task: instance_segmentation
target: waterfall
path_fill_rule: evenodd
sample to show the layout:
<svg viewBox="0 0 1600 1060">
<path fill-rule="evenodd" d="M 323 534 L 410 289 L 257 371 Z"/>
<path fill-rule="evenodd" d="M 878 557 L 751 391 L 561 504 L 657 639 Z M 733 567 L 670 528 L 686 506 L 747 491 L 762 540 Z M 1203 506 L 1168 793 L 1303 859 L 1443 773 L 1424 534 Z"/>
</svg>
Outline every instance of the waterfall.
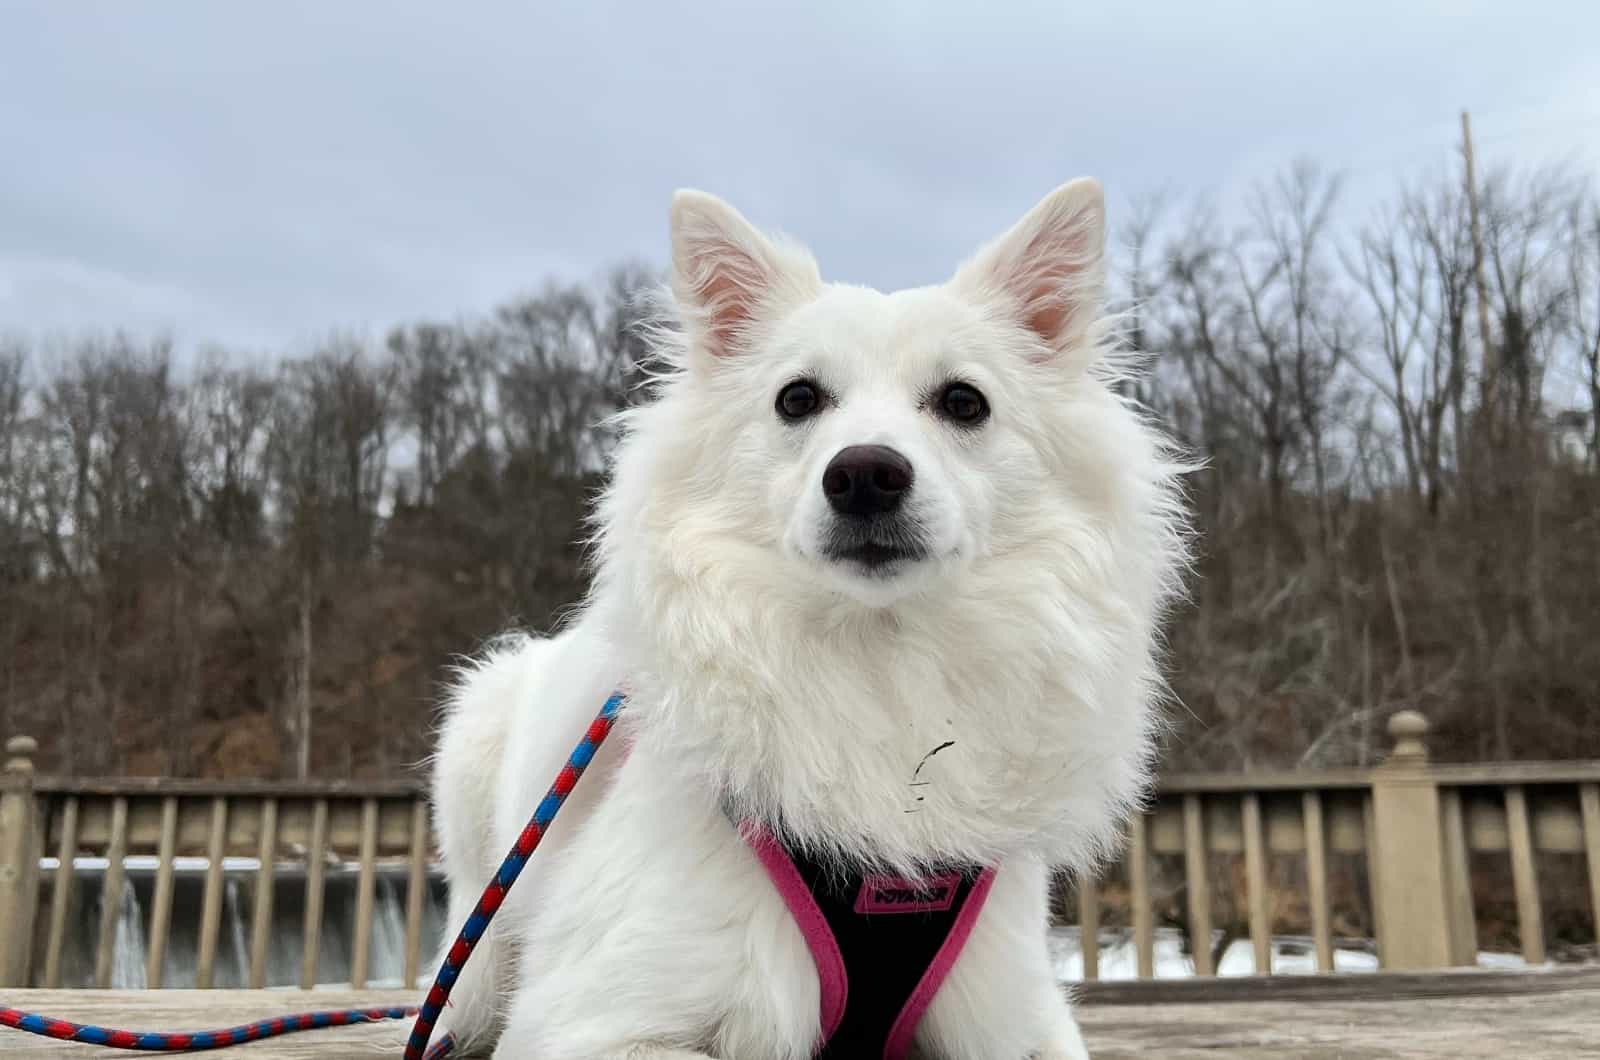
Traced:
<svg viewBox="0 0 1600 1060">
<path fill-rule="evenodd" d="M 403 987 L 405 931 L 404 911 L 398 888 L 389 876 L 381 876 L 378 881 L 379 886 L 372 933 L 371 966 L 372 985 L 386 987 Z"/>
<path fill-rule="evenodd" d="M 240 896 L 237 878 L 226 877 L 224 913 L 228 924 L 229 936 L 232 942 L 235 970 L 233 983 L 227 985 L 242 987 L 248 983 L 249 979 L 248 955 L 249 951 L 244 922 L 240 907 Z"/>
<path fill-rule="evenodd" d="M 439 939 L 448 928 L 453 933 L 456 928 L 448 923 L 448 900 L 443 888 L 428 886 L 425 899 L 419 973 L 417 982 L 405 985 L 414 989 L 426 989 L 432 984 L 437 968 L 430 966 L 439 954 Z"/>
<path fill-rule="evenodd" d="M 111 986 L 122 989 L 147 989 L 148 931 L 147 921 L 155 889 L 156 859 L 128 857 L 124 863 L 127 872 L 115 913 Z M 248 984 L 257 863 L 252 859 L 229 858 L 225 863 L 213 984 L 219 988 L 241 988 Z M 369 983 L 378 988 L 416 987 L 403 982 L 408 896 L 404 865 L 381 865 L 376 873 L 368 966 Z M 203 859 L 179 859 L 175 864 L 170 922 L 164 955 L 162 985 L 168 988 L 194 988 L 207 865 Z M 317 985 L 323 988 L 348 987 L 360 869 L 356 863 L 331 864 L 326 874 Z M 107 864 L 104 858 L 81 855 L 72 863 L 82 900 L 73 903 L 62 953 L 63 985 L 73 989 L 92 986 Z M 298 983 L 305 911 L 304 876 L 291 864 L 277 875 L 269 938 L 267 986 L 283 987 Z M 441 879 L 430 876 L 422 900 L 422 961 L 418 983 L 431 982 L 438 938 L 445 930 L 446 908 Z M 53 860 L 41 866 L 52 876 L 57 867 Z"/>
<path fill-rule="evenodd" d="M 143 989 L 147 986 L 146 969 L 146 951 L 142 912 L 135 889 L 127 880 L 121 890 L 121 898 L 115 930 L 111 982 L 112 989 Z"/>
</svg>

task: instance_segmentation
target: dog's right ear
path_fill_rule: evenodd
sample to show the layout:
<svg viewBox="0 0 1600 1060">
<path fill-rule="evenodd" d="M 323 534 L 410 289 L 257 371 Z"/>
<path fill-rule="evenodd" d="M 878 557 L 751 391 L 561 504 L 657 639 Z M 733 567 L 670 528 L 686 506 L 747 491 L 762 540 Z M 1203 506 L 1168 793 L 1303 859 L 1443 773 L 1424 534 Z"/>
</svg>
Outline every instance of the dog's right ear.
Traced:
<svg viewBox="0 0 1600 1060">
<path fill-rule="evenodd" d="M 803 249 L 765 237 L 729 204 L 710 194 L 682 189 L 673 196 L 671 212 L 673 291 L 691 330 L 691 346 L 704 349 L 716 358 L 729 357 L 748 349 L 759 326 L 781 308 L 813 298 L 822 283 L 814 260 Z"/>
</svg>

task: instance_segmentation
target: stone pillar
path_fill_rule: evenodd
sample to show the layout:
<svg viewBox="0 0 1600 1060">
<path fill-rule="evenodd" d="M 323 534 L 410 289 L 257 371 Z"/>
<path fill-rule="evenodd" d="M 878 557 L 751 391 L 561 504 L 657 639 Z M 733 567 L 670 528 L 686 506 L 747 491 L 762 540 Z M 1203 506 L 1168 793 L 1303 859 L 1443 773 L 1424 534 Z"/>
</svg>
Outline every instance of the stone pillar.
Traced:
<svg viewBox="0 0 1600 1060">
<path fill-rule="evenodd" d="M 1395 743 L 1385 762 L 1371 772 L 1375 842 L 1368 845 L 1379 863 L 1370 871 L 1378 913 L 1380 961 L 1386 970 L 1419 970 L 1448 968 L 1452 962 L 1451 932 L 1446 889 L 1446 867 L 1438 789 L 1432 777 L 1424 739 L 1429 724 L 1421 714 L 1408 709 L 1390 717 L 1387 729 Z"/>
<path fill-rule="evenodd" d="M 7 759 L 0 777 L 0 986 L 28 986 L 34 922 L 38 896 L 38 863 L 42 837 L 35 804 L 32 756 L 38 748 L 34 739 L 25 736 L 13 736 L 5 745 Z"/>
</svg>

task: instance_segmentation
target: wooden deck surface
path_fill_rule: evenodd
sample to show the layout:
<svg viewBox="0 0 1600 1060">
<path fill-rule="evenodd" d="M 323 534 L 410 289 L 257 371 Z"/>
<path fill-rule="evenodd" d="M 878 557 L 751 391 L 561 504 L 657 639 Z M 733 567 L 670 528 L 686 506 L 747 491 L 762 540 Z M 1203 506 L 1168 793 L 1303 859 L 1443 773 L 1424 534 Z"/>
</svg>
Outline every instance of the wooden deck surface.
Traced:
<svg viewBox="0 0 1600 1060">
<path fill-rule="evenodd" d="M 1486 1057 L 1513 1060 L 1577 1060 L 1600 1057 L 1600 968 L 1571 968 L 1540 972 L 1392 974 L 1094 984 L 1083 990 L 1078 1012 L 1094 1060 L 1158 1056 L 1166 1060 L 1467 1060 Z M 219 1027 L 302 1010 L 408 1003 L 412 995 L 393 992 L 161 991 L 109 992 L 23 990 L 6 993 L 0 1003 L 71 1020 L 143 1030 Z M 397 1024 L 324 1030 L 239 1047 L 221 1055 L 287 1060 L 398 1055 L 407 1025 Z M 0 1027 L 0 1053 L 7 1057 L 107 1057 L 129 1053 L 50 1041 Z"/>
</svg>

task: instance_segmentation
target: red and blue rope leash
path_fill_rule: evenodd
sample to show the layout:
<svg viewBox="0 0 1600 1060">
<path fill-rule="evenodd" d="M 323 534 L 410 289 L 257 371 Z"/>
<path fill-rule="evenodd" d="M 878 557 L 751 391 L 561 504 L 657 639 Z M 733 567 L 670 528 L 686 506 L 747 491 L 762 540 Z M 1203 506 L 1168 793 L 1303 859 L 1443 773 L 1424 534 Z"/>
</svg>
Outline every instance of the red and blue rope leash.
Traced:
<svg viewBox="0 0 1600 1060">
<path fill-rule="evenodd" d="M 191 1032 L 138 1032 L 78 1024 L 0 1006 L 0 1025 L 51 1038 L 137 1051 L 201 1051 L 221 1048 L 302 1031 L 406 1018 L 415 1012 L 414 1007 L 395 1007 L 314 1012 L 266 1019 L 226 1029 Z"/>
<path fill-rule="evenodd" d="M 483 893 L 447 954 L 422 1005 L 306 1013 L 272 1018 L 232 1028 L 194 1032 L 136 1032 L 72 1023 L 0 1005 L 0 1025 L 46 1037 L 128 1050 L 162 1052 L 204 1051 L 302 1031 L 416 1017 L 403 1055 L 405 1060 L 439 1060 L 450 1053 L 454 1041 L 447 1035 L 428 1049 L 427 1043 L 454 984 L 490 922 L 569 795 L 611 731 L 626 697 L 619 691 L 610 696 L 576 747 Z"/>
<path fill-rule="evenodd" d="M 484 891 L 443 961 L 417 1015 L 404 1054 L 404 1060 L 436 1060 L 449 1054 L 452 1043 L 448 1036 L 424 1053 L 441 1010 L 462 969 L 533 852 L 537 848 L 558 811 L 609 734 L 627 697 L 621 692 L 613 692 L 594 719 Z"/>
</svg>

